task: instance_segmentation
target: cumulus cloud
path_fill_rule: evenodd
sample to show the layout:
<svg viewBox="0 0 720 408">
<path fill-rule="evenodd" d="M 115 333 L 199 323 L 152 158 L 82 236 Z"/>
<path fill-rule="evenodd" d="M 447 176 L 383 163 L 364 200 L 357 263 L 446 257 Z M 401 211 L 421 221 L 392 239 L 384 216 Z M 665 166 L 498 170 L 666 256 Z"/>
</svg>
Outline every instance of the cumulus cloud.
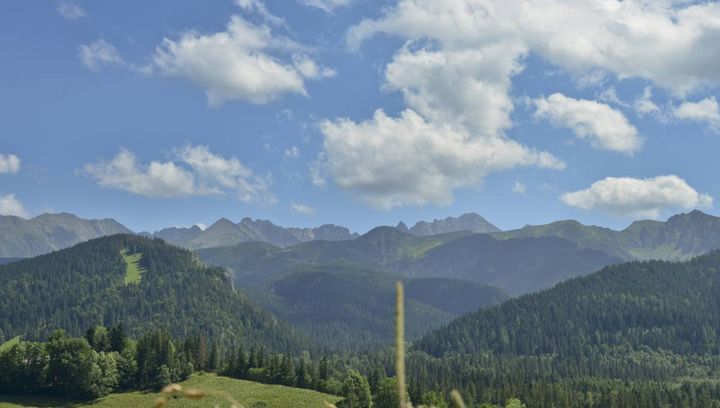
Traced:
<svg viewBox="0 0 720 408">
<path fill-rule="evenodd" d="M 311 215 L 315 214 L 316 210 L 310 206 L 294 202 L 291 202 L 291 210 L 299 214 L 307 215 Z"/>
<path fill-rule="evenodd" d="M 274 35 L 270 27 L 266 25 L 255 25 L 238 16 L 233 16 L 224 31 L 210 34 L 205 34 L 195 31 L 187 31 L 177 39 L 164 39 L 161 45 L 156 48 L 150 71 L 169 76 L 183 78 L 191 81 L 204 89 L 210 106 L 218 106 L 230 100 L 239 100 L 257 104 L 264 104 L 285 94 L 295 94 L 306 95 L 305 80 L 325 78 L 334 74 L 332 70 L 320 66 L 309 57 L 303 54 L 303 47 L 287 38 Z M 247 2 L 247 7 L 257 7 L 258 1 L 238 1 L 241 5 Z"/>
<path fill-rule="evenodd" d="M 658 218 L 663 210 L 670 209 L 690 209 L 700 207 L 711 207 L 714 199 L 708 195 L 699 193 L 680 177 L 673 175 L 644 179 L 630 178 L 626 177 L 620 178 L 609 177 L 594 183 L 588 189 L 567 193 L 561 196 L 561 200 L 571 206 L 585 210 L 599 210 L 620 216 Z"/>
<path fill-rule="evenodd" d="M 60 15 L 65 18 L 71 20 L 75 20 L 80 18 L 87 17 L 87 12 L 79 5 L 76 2 L 68 0 L 62 0 L 57 3 L 57 10 Z"/>
<path fill-rule="evenodd" d="M 135 154 L 123 148 L 113 159 L 93 164 L 87 164 L 84 168 L 85 174 L 93 178 L 103 187 L 119 189 L 143 196 L 164 198 L 203 195 L 233 195 L 245 203 L 271 203 L 275 200 L 269 191 L 270 178 L 257 175 L 236 158 L 225 158 L 211 152 L 208 147 L 188 145 L 172 152 L 173 159 L 166 161 L 152 161 L 148 164 L 140 163 Z"/>
<path fill-rule="evenodd" d="M 479 185 L 490 172 L 521 166 L 534 166 L 557 169 L 564 168 L 564 163 L 548 153 L 535 151 L 506 138 L 475 138 L 464 128 L 429 121 L 409 108 L 395 118 L 387 116 L 382 110 L 376 111 L 372 119 L 362 122 L 356 122 L 346 119 L 322 122 L 321 129 L 325 137 L 323 153 L 315 166 L 314 181 L 322 185 L 328 177 L 340 187 L 359 191 L 366 202 L 375 207 L 385 209 L 399 206 L 431 204 L 446 205 L 452 203 L 454 188 Z"/>
<path fill-rule="evenodd" d="M 7 195 L 0 195 L 0 215 L 9 216 L 15 216 L 23 218 L 27 218 L 29 216 L 22 203 L 16 198 L 14 194 L 9 194 Z"/>
<path fill-rule="evenodd" d="M 720 130 L 720 106 L 715 97 L 710 97 L 697 102 L 685 102 L 674 109 L 674 115 L 678 118 L 684 120 L 706 123 L 715 130 Z"/>
<path fill-rule="evenodd" d="M 620 111 L 616 110 L 605 104 L 594 101 L 574 99 L 557 93 L 545 98 L 539 98 L 534 101 L 536 107 L 535 118 L 548 120 L 556 126 L 571 129 L 579 139 L 588 140 L 592 146 L 599 149 L 619 152 L 627 154 L 632 154 L 642 148 L 643 142 L 636 129 Z"/>
<path fill-rule="evenodd" d="M 684 94 L 705 84 L 717 84 L 720 80 L 720 25 L 716 23 L 720 17 L 720 2 L 657 1 L 579 0 L 546 0 L 529 2 L 522 0 L 400 0 L 397 6 L 385 10 L 382 17 L 363 21 L 349 30 L 347 37 L 349 46 L 356 49 L 366 38 L 381 32 L 402 36 L 412 40 L 434 39 L 444 49 L 481 49 L 493 44 L 511 41 L 518 44 L 518 58 L 528 51 L 537 54 L 552 63 L 580 76 L 599 71 L 606 71 L 620 78 L 644 78 L 677 94 Z"/>
<path fill-rule="evenodd" d="M 405 42 L 385 67 L 383 88 L 403 94 L 406 111 L 395 118 L 381 113 L 366 121 L 335 120 L 323 123 L 325 146 L 311 174 L 317 184 L 333 181 L 338 186 L 359 191 L 368 202 L 382 208 L 414 204 L 448 204 L 455 188 L 479 185 L 488 173 L 519 165 L 539 165 L 539 161 L 527 160 L 536 152 L 509 139 L 505 132 L 512 127 L 513 100 L 510 95 L 514 76 L 523 70 L 528 56 L 532 54 L 573 75 L 578 86 L 596 87 L 612 79 L 641 78 L 676 95 L 683 95 L 707 85 L 720 84 L 720 24 L 720 4 L 668 0 L 651 2 L 607 0 L 399 0 L 395 5 L 382 9 L 380 17 L 363 20 L 346 32 L 348 48 L 357 51 L 365 40 L 380 33 L 401 37 Z M 597 101 L 576 100 L 559 94 L 541 100 L 540 114 L 560 126 L 567 127 L 596 148 L 632 154 L 642 148 L 643 140 L 623 113 Z M 464 163 L 467 167 L 462 171 L 447 163 Z M 375 161 L 377 157 L 388 158 L 389 167 Z M 414 126 L 422 128 L 422 132 L 407 132 Z M 504 165 L 498 165 L 496 157 L 505 157 Z M 621 102 L 615 93 L 605 96 Z M 465 152 L 475 152 L 471 158 Z"/>
<path fill-rule="evenodd" d="M 116 65 L 120 65 L 124 64 L 124 61 L 115 47 L 101 38 L 89 44 L 79 46 L 78 51 L 78 56 L 83 64 L 89 69 L 96 72 L 100 71 L 105 66 Z"/>
<path fill-rule="evenodd" d="M 387 67 L 385 75 L 385 88 L 402 92 L 407 105 L 430 120 L 445 123 L 460 123 L 468 127 L 480 136 L 493 137 L 511 125 L 510 115 L 513 109 L 513 104 L 508 94 L 511 84 L 511 76 L 520 70 L 515 58 L 516 51 L 510 43 L 478 50 L 446 51 L 433 51 L 425 49 L 413 50 L 405 47 L 397 53 Z"/>
<path fill-rule="evenodd" d="M 10 173 L 12 174 L 17 173 L 20 169 L 21 161 L 17 155 L 11 154 L 0 154 L 0 174 L 6 173 Z"/>
<path fill-rule="evenodd" d="M 299 0 L 301 4 L 312 7 L 319 8 L 327 13 L 331 13 L 337 8 L 343 7 L 347 6 L 351 4 L 353 0 Z"/>
</svg>

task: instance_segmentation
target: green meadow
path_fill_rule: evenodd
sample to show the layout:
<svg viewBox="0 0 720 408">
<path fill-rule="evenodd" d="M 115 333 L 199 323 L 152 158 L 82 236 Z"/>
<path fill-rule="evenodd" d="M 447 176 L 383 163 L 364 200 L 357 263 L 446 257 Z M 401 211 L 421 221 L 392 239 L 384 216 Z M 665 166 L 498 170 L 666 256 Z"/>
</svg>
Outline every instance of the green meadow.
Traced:
<svg viewBox="0 0 720 408">
<path fill-rule="evenodd" d="M 169 399 L 165 407 L 169 408 L 176 407 L 180 408 L 203 407 L 229 407 L 236 401 L 246 408 L 325 408 L 325 402 L 336 403 L 341 398 L 314 391 L 287 387 L 278 385 L 269 385 L 217 376 L 212 374 L 196 375 L 181 384 L 184 389 L 198 389 L 210 394 L 201 400 L 195 401 L 184 399 Z M 57 407 L 78 408 L 83 407 L 106 408 L 151 407 L 162 394 L 151 392 L 137 392 L 117 393 L 89 402 L 76 402 L 51 398 L 0 395 L 0 408 Z"/>
<path fill-rule="evenodd" d="M 126 264 L 126 273 L 124 281 L 126 285 L 131 284 L 136 284 L 140 282 L 142 278 L 142 274 L 147 270 L 139 265 L 143 255 L 144 254 L 140 253 L 128 254 L 128 249 L 123 249 L 121 253 Z"/>
</svg>

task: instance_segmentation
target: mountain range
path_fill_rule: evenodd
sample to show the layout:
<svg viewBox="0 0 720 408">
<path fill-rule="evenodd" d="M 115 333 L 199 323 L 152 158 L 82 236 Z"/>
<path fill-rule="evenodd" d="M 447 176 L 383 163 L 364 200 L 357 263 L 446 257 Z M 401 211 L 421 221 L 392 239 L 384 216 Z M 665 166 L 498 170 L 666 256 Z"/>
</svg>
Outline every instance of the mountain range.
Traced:
<svg viewBox="0 0 720 408">
<path fill-rule="evenodd" d="M 7 258 L 22 258 L 36 256 L 72 246 L 78 243 L 103 236 L 126 233 L 131 233 L 131 231 L 113 219 L 93 220 L 85 220 L 71 214 L 61 213 L 59 214 L 44 214 L 28 220 L 13 216 L 0 216 L 0 257 Z"/>
<path fill-rule="evenodd" d="M 527 226 L 518 230 L 496 233 L 492 235 L 500 239 L 538 237 L 559 237 L 573 242 L 584 248 L 596 249 L 624 260 L 685 260 L 712 250 L 720 248 L 720 218 L 696 210 L 689 213 L 672 216 L 665 222 L 649 220 L 635 222 L 625 229 L 620 231 L 594 226 L 586 226 L 574 220 L 561 221 L 539 226 Z"/>
<path fill-rule="evenodd" d="M 226 218 L 222 218 L 204 230 L 196 226 L 189 228 L 169 228 L 155 232 L 153 236 L 163 239 L 172 244 L 191 249 L 195 249 L 234 245 L 239 243 L 256 241 L 269 243 L 278 246 L 284 247 L 315 240 L 338 241 L 358 237 L 344 227 L 333 225 L 325 225 L 315 228 L 286 228 L 278 226 L 267 220 L 253 220 L 249 218 L 244 218 L 238 223 L 234 223 Z"/>
<path fill-rule="evenodd" d="M 457 218 L 453 217 L 448 217 L 442 220 L 433 220 L 432 222 L 420 221 L 416 223 L 413 227 L 409 228 L 401 221 L 397 226 L 398 229 L 416 236 L 428 236 L 461 231 L 468 231 L 476 233 L 487 233 L 500 232 L 501 230 L 481 216 L 475 213 L 466 213 Z"/>
<path fill-rule="evenodd" d="M 59 214 L 44 214 L 28 220 L 13 216 L 0 216 L 0 258 L 24 258 L 39 255 L 66 248 L 88 240 L 104 236 L 133 232 L 113 219 L 93 220 L 83 219 L 71 214 L 61 213 Z M 149 237 L 161 238 L 169 243 L 189 249 L 195 249 L 235 245 L 244 242 L 259 241 L 282 247 L 292 246 L 300 243 L 320 240 L 329 241 L 339 241 L 357 238 L 359 235 L 342 226 L 328 224 L 313 228 L 284 228 L 266 220 L 244 218 L 237 224 L 225 218 L 221 218 L 205 230 L 195 225 L 189 228 L 177 227 L 165 228 L 154 233 L 142 232 L 137 234 Z M 425 236 L 448 232 L 466 231 L 479 232 L 495 232 L 500 231 L 478 214 L 470 213 L 457 218 L 451 217 L 431 222 L 421 221 L 409 229 L 401 222 L 398 227 L 418 236 Z"/>
</svg>

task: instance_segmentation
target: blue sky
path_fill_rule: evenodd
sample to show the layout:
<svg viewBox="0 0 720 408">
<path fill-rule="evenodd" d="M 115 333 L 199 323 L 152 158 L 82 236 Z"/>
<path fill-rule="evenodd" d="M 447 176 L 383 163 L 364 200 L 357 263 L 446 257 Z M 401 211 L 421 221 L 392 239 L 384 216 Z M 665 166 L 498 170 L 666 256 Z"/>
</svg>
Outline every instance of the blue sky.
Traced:
<svg viewBox="0 0 720 408">
<path fill-rule="evenodd" d="M 403 0 L 397 1 L 309 0 L 265 1 L 253 0 L 118 2 L 9 0 L 0 3 L 0 90 L 0 213 L 30 217 L 45 212 L 71 212 L 86 218 L 111 217 L 138 231 L 213 222 L 219 218 L 263 218 L 288 227 L 337 223 L 362 232 L 376 225 L 440 218 L 475 211 L 505 229 L 569 218 L 619 229 L 639 218 L 661 218 L 695 208 L 716 214 L 713 198 L 720 197 L 717 154 L 720 149 L 720 112 L 716 98 L 720 73 L 720 7 L 717 2 L 660 1 L 653 3 L 607 0 L 549 0 L 536 2 L 539 10 L 526 10 L 519 1 L 468 0 Z"/>
</svg>

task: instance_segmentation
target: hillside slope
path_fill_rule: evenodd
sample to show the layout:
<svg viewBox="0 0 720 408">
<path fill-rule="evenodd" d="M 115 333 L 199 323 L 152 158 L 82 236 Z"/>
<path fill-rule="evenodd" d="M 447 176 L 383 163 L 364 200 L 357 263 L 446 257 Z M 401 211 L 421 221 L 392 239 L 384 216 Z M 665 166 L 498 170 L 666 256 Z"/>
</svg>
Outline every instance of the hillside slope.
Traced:
<svg viewBox="0 0 720 408">
<path fill-rule="evenodd" d="M 283 349 L 296 347 L 298 340 L 287 324 L 279 322 L 240 293 L 233 289 L 225 271 L 219 268 L 209 268 L 200 263 L 191 252 L 154 240 L 131 235 L 117 235 L 89 241 L 54 253 L 0 266 L 0 338 L 10 338 L 21 334 L 27 339 L 43 339 L 54 330 L 62 328 L 74 335 L 80 335 L 91 325 L 100 324 L 108 326 L 123 322 L 132 336 L 146 331 L 165 326 L 174 336 L 183 337 L 199 331 L 216 340 L 228 343 L 259 343 Z M 131 284 L 126 279 L 129 273 L 135 274 Z M 128 264 L 129 259 L 136 261 L 137 265 Z"/>
<path fill-rule="evenodd" d="M 714 355 L 720 351 L 720 251 L 688 261 L 676 263 L 658 261 L 629 263 L 608 267 L 597 273 L 565 282 L 547 291 L 511 300 L 499 306 L 482 310 L 464 317 L 418 341 L 416 348 L 434 355 L 444 355 L 450 353 L 528 355 L 591 356 L 616 350 L 662 350 L 680 354 Z"/>
</svg>

